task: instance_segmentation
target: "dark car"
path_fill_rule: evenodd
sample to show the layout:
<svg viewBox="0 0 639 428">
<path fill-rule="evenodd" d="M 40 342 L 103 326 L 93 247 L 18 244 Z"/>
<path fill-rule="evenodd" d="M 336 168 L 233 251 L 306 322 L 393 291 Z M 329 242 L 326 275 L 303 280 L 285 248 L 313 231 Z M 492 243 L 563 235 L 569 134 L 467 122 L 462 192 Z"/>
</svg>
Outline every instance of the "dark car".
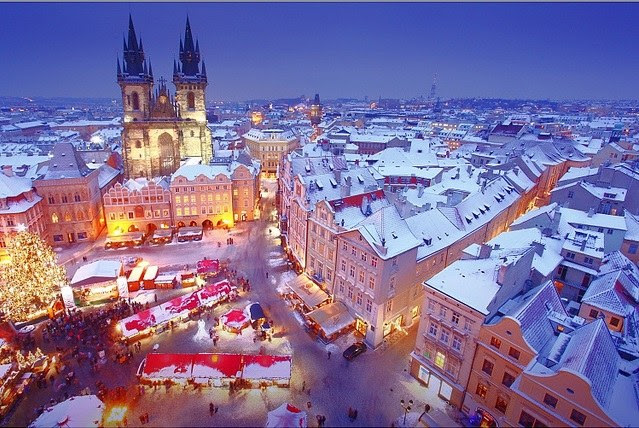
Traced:
<svg viewBox="0 0 639 428">
<path fill-rule="evenodd" d="M 343 357 L 348 360 L 350 361 L 352 360 L 359 355 L 365 352 L 367 349 L 366 345 L 362 342 L 358 342 L 348 347 L 343 353 Z"/>
</svg>

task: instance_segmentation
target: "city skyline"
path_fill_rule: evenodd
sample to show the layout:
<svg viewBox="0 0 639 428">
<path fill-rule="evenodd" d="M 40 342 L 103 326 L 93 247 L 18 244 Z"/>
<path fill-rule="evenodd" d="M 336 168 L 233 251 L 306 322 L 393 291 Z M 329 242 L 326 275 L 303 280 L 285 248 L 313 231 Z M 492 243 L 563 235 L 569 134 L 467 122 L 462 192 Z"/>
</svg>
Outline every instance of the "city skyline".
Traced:
<svg viewBox="0 0 639 428">
<path fill-rule="evenodd" d="M 639 99 L 639 85 L 634 77 L 639 71 L 639 57 L 632 54 L 630 41 L 637 38 L 639 32 L 633 25 L 639 15 L 639 8 L 632 4 L 417 4 L 110 4 L 5 4 L 0 23 L 5 57 L 12 58 L 5 66 L 6 77 L 0 84 L 0 96 L 23 96 L 120 98 L 115 79 L 115 66 L 130 12 L 157 77 L 170 77 L 187 14 L 207 65 L 210 84 L 207 93 L 211 100 L 236 101 L 249 99 L 308 96 L 319 91 L 323 98 L 409 98 L 428 95 L 434 74 L 438 73 L 437 94 L 447 98 L 586 99 Z M 593 21 L 607 23 L 614 21 L 614 25 L 593 25 Z"/>
</svg>

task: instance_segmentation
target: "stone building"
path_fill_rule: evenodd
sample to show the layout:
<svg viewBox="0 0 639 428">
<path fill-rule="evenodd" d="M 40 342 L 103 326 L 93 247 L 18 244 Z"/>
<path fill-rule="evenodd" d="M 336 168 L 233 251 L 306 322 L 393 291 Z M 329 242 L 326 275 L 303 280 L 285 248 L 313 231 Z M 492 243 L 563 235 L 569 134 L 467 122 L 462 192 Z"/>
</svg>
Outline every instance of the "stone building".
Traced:
<svg viewBox="0 0 639 428">
<path fill-rule="evenodd" d="M 150 180 L 142 177 L 135 179 L 130 179 L 122 183 L 117 183 L 109 189 L 103 197 L 108 236 L 129 232 L 141 231 L 151 236 L 156 229 L 167 229 L 172 225 L 171 202 L 171 195 L 169 189 L 169 181 L 167 177 L 157 177 Z"/>
<path fill-rule="evenodd" d="M 13 175 L 12 168 L 10 167 L 4 169 L 0 176 L 0 261 L 4 260 L 7 256 L 6 249 L 12 235 L 23 229 L 43 237 L 46 235 L 46 224 L 44 220 L 42 204 L 42 198 L 36 194 L 33 188 L 31 179 L 20 177 Z"/>
<path fill-rule="evenodd" d="M 299 146 L 299 138 L 293 134 L 293 132 L 280 129 L 266 129 L 260 130 L 256 129 L 252 129 L 242 136 L 246 147 L 248 148 L 251 157 L 260 161 L 262 166 L 262 171 L 266 176 L 275 177 L 278 170 L 278 166 L 284 157 Z"/>
<path fill-rule="evenodd" d="M 120 178 L 120 172 L 106 165 L 91 171 L 71 143 L 58 143 L 54 147 L 47 171 L 44 176 L 35 181 L 35 187 L 38 193 L 43 199 L 44 209 L 48 232 L 46 236 L 48 241 L 54 245 L 95 240 L 99 235 L 105 226 L 105 221 L 102 197 L 104 192 Z"/>
<path fill-rule="evenodd" d="M 203 61 L 200 69 L 200 57 L 199 42 L 194 42 L 188 18 L 187 19 L 184 42 L 180 41 L 179 64 L 174 61 L 173 74 L 173 82 L 176 88 L 175 97 L 169 93 L 164 78 L 159 79 L 158 89 L 154 92 L 154 78 L 151 63 L 146 61 L 141 38 L 138 43 L 131 17 L 129 17 L 128 41 L 124 40 L 124 55 L 123 68 L 117 63 L 117 81 L 121 88 L 124 112 L 122 137 L 125 174 L 127 178 L 169 176 L 179 168 L 181 159 L 187 157 L 201 158 L 203 163 L 208 163 L 212 157 L 211 133 L 207 126 L 205 91 L 207 84 L 206 68 Z"/>
</svg>

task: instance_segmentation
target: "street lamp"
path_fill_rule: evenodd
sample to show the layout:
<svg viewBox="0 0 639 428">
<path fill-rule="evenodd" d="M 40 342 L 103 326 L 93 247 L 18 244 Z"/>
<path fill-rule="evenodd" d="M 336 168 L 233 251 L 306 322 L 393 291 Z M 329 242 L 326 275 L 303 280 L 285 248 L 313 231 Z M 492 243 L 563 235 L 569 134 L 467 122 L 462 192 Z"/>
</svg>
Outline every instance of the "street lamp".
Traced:
<svg viewBox="0 0 639 428">
<path fill-rule="evenodd" d="M 404 410 L 405 414 L 404 415 L 403 424 L 405 427 L 407 414 L 411 409 L 412 404 L 413 406 L 413 400 L 409 400 L 407 404 L 404 399 L 400 400 L 401 405 Z"/>
</svg>

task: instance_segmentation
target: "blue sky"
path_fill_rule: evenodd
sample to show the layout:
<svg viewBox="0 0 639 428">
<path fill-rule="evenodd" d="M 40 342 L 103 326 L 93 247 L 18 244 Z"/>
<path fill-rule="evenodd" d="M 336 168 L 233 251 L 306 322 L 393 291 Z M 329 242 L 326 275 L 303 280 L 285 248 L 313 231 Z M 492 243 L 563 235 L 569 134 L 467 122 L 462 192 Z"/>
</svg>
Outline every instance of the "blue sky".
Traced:
<svg viewBox="0 0 639 428">
<path fill-rule="evenodd" d="M 235 100 L 321 94 L 322 98 L 351 97 L 409 97 L 428 94 L 434 73 L 438 72 L 438 93 L 443 97 L 482 97 L 566 99 L 575 98 L 639 99 L 639 4 L 629 4 L 429 3 L 193 3 L 10 4 L 0 3 L 0 56 L 3 62 L 0 83 L 0 95 L 27 96 L 120 97 L 115 74 L 116 55 L 122 55 L 122 35 L 127 31 L 128 13 L 132 13 L 137 33 L 142 36 L 147 57 L 151 58 L 156 78 L 162 75 L 170 79 L 173 58 L 177 57 L 179 38 L 184 33 L 186 14 L 190 16 L 194 37 L 198 37 L 209 77 L 208 99 Z"/>
</svg>

